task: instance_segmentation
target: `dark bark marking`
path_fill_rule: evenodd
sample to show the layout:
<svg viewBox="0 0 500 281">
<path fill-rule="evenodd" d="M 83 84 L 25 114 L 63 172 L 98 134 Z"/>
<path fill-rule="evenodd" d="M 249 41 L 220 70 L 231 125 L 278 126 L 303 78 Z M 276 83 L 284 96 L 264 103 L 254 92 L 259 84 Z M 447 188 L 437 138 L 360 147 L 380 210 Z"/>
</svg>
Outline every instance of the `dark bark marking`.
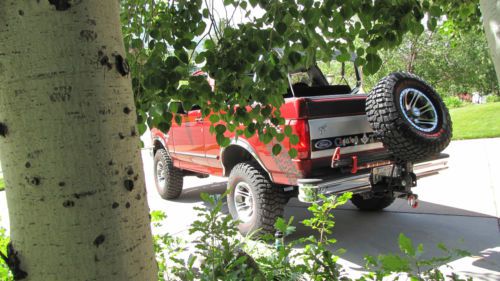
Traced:
<svg viewBox="0 0 500 281">
<path fill-rule="evenodd" d="M 130 70 L 130 68 L 127 62 L 121 55 L 118 54 L 113 56 L 115 56 L 115 64 L 118 72 L 123 76 L 125 76 L 129 74 Z"/>
<path fill-rule="evenodd" d="M 21 263 L 18 256 L 18 252 L 14 249 L 12 242 L 9 242 L 7 246 L 7 255 L 4 255 L 0 250 L 0 256 L 13 274 L 14 280 L 21 280 L 25 279 L 28 275 L 28 273 L 24 271 L 19 267 Z"/>
<path fill-rule="evenodd" d="M 97 247 L 98 247 L 103 243 L 104 243 L 105 240 L 105 236 L 101 234 L 102 235 L 97 236 L 94 241 L 93 244 Z"/>
<path fill-rule="evenodd" d="M 73 196 L 77 199 L 79 199 L 85 197 L 91 196 L 97 193 L 95 192 L 97 191 L 87 191 L 89 192 L 74 193 Z"/>
<path fill-rule="evenodd" d="M 64 202 L 63 201 L 63 206 L 66 208 L 74 207 L 75 205 L 74 201 L 68 200 Z"/>
<path fill-rule="evenodd" d="M 137 194 L 135 197 L 136 200 L 140 200 L 142 198 L 140 194 Z"/>
<path fill-rule="evenodd" d="M 92 19 L 88 19 L 88 23 L 91 25 L 95 26 L 96 25 L 96 21 Z"/>
<path fill-rule="evenodd" d="M 97 33 L 91 30 L 81 30 L 80 35 L 80 37 L 84 40 L 88 42 L 91 42 L 96 40 L 98 36 Z"/>
<path fill-rule="evenodd" d="M 31 178 L 27 177 L 26 178 L 27 182 L 32 185 L 36 186 L 40 185 L 41 181 L 42 180 L 38 177 L 36 176 Z"/>
<path fill-rule="evenodd" d="M 70 86 L 61 86 L 59 87 L 54 87 L 53 92 L 50 96 L 50 100 L 53 102 L 64 102 L 69 101 L 71 97 L 72 87 Z"/>
<path fill-rule="evenodd" d="M 27 157 L 30 159 L 34 159 L 39 157 L 38 156 L 43 152 L 40 150 L 36 150 L 34 151 L 33 151 L 29 153 L 28 153 Z"/>
<path fill-rule="evenodd" d="M 134 181 L 137 181 L 139 177 L 139 175 L 135 175 L 134 177 Z"/>
<path fill-rule="evenodd" d="M 4 123 L 0 123 L 0 136 L 5 137 L 6 137 L 6 136 L 8 133 L 8 128 Z"/>
<path fill-rule="evenodd" d="M 101 65 L 106 66 L 110 71 L 112 68 L 112 64 L 111 64 L 107 55 L 102 55 L 99 57 L 99 61 Z M 100 51 L 98 52 L 102 54 L 102 52 Z"/>
<path fill-rule="evenodd" d="M 129 190 L 127 191 L 132 191 L 134 187 L 134 182 L 131 180 L 128 179 L 124 181 L 124 185 L 125 189 Z"/>
<path fill-rule="evenodd" d="M 118 134 L 120 139 L 124 139 L 126 137 L 122 134 L 124 133 L 119 132 L 121 133 Z"/>
<path fill-rule="evenodd" d="M 112 204 L 112 208 L 115 209 L 119 207 L 119 203 L 115 202 Z"/>
<path fill-rule="evenodd" d="M 20 16 L 23 16 L 24 15 L 24 11 L 23 10 L 19 10 L 18 12 Z"/>
<path fill-rule="evenodd" d="M 29 161 L 25 163 L 25 167 L 28 168 L 32 167 L 31 166 L 31 164 Z"/>
<path fill-rule="evenodd" d="M 109 167 L 110 166 L 114 165 L 114 161 L 112 160 L 111 159 L 108 163 Z"/>
<path fill-rule="evenodd" d="M 61 187 L 63 187 L 67 184 L 64 182 L 60 182 L 57 184 Z"/>
<path fill-rule="evenodd" d="M 128 167 L 127 171 L 127 175 L 131 176 L 132 175 L 134 174 L 134 171 L 132 167 Z"/>
<path fill-rule="evenodd" d="M 131 205 L 128 201 L 125 205 L 125 206 L 127 209 L 130 208 Z"/>
<path fill-rule="evenodd" d="M 49 3 L 52 5 L 54 5 L 57 11 L 63 11 L 68 10 L 71 6 L 71 5 L 69 0 L 49 0 Z"/>
<path fill-rule="evenodd" d="M 131 136 L 136 136 L 137 134 L 135 127 L 135 126 L 131 128 Z"/>
<path fill-rule="evenodd" d="M 132 110 L 128 107 L 125 107 L 123 110 L 123 111 L 125 114 L 129 114 L 131 111 Z"/>
</svg>

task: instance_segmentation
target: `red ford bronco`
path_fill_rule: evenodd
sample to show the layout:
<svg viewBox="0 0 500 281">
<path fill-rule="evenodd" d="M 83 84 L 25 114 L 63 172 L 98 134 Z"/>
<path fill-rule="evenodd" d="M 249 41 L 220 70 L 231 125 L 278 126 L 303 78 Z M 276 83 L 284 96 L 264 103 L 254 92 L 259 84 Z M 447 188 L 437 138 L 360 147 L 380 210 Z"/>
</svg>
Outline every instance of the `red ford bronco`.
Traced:
<svg viewBox="0 0 500 281">
<path fill-rule="evenodd" d="M 233 218 L 240 221 L 239 230 L 244 234 L 254 231 L 273 232 L 275 219 L 283 215 L 284 207 L 290 198 L 298 196 L 299 200 L 305 202 L 317 202 L 319 194 L 327 195 L 353 192 L 352 203 L 362 210 L 380 210 L 389 206 L 397 197 L 406 198 L 412 207 L 417 207 L 417 195 L 412 193 L 411 188 L 416 186 L 418 178 L 434 174 L 447 167 L 447 155 L 440 153 L 449 143 L 451 136 L 451 122 L 449 113 L 441 99 L 431 86 L 414 75 L 406 73 L 393 73 L 381 80 L 369 94 L 362 93 L 360 74 L 357 68 L 353 67 L 354 85 L 350 85 L 345 78 L 343 83 L 332 85 L 317 66 L 291 73 L 288 77 L 290 86 L 288 93 L 284 93 L 285 103 L 279 110 L 300 140 L 297 145 L 292 145 L 285 139 L 283 152 L 292 147 L 297 149 L 298 155 L 294 160 L 285 152 L 276 156 L 271 152 L 273 143 L 266 145 L 259 141 L 258 136 L 233 138 L 229 146 L 221 148 L 209 130 L 210 122 L 208 116 L 203 116 L 199 107 L 182 113 L 182 125 L 173 124 L 167 135 L 156 129 L 152 129 L 154 149 L 156 188 L 164 199 L 175 199 L 181 195 L 183 184 L 183 176 L 191 175 L 204 176 L 211 175 L 228 177 L 229 194 L 227 198 L 228 207 Z"/>
</svg>

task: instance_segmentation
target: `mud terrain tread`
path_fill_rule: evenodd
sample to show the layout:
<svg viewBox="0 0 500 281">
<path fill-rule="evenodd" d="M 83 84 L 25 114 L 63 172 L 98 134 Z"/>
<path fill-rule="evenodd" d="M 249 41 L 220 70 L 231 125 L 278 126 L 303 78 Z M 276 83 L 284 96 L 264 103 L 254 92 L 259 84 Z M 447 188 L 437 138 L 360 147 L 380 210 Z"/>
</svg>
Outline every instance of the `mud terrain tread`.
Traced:
<svg viewBox="0 0 500 281">
<path fill-rule="evenodd" d="M 231 171 L 229 183 L 232 183 L 234 178 L 242 178 L 249 184 L 257 203 L 254 212 L 255 219 L 251 228 L 247 229 L 239 229 L 243 234 L 247 234 L 255 230 L 260 229 L 262 230 L 259 234 L 270 233 L 275 233 L 274 224 L 277 218 L 283 216 L 287 199 L 284 193 L 276 187 L 272 185 L 265 172 L 259 165 L 253 162 L 244 162 L 236 165 Z M 232 191 L 229 196 L 233 196 Z"/>
<path fill-rule="evenodd" d="M 173 162 L 168 153 L 165 149 L 158 149 L 155 155 L 155 172 L 156 174 L 156 165 L 157 161 L 163 161 L 165 166 L 166 175 L 165 176 L 166 182 L 166 186 L 162 192 L 158 189 L 160 196 L 164 199 L 176 199 L 181 195 L 183 186 L 183 177 L 182 172 L 179 168 L 174 167 Z M 155 181 L 157 181 L 156 176 L 155 174 Z M 156 182 L 157 186 L 159 184 Z"/>
<path fill-rule="evenodd" d="M 412 74 L 400 72 L 396 72 L 389 75 L 382 79 L 369 94 L 366 101 L 366 109 L 368 120 L 375 132 L 377 138 L 381 139 L 385 147 L 399 159 L 411 161 L 419 160 L 442 151 L 448 146 L 452 135 L 451 128 L 451 119 L 448 111 L 441 98 L 435 98 L 436 106 L 442 110 L 441 116 L 444 128 L 442 134 L 435 138 L 416 133 L 405 121 L 394 103 L 394 91 L 397 83 L 403 80 L 414 80 L 420 82 L 427 91 L 437 95 L 431 86 L 418 77 Z"/>
</svg>

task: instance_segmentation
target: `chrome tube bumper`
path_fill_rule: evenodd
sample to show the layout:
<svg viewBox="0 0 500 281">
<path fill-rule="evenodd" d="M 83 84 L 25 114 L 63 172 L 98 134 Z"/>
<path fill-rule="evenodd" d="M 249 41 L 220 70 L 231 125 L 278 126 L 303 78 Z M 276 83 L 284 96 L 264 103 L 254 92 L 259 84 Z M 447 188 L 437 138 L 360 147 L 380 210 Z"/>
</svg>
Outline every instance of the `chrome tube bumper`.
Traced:
<svg viewBox="0 0 500 281">
<path fill-rule="evenodd" d="M 298 197 L 299 201 L 309 203 L 318 202 L 320 194 L 327 196 L 330 195 L 341 194 L 347 192 L 359 193 L 369 191 L 371 188 L 371 172 L 366 172 L 361 174 L 357 174 L 334 176 L 328 178 L 310 179 L 298 179 L 298 187 L 299 193 Z M 448 155 L 444 154 L 440 154 L 438 157 L 422 162 L 414 164 L 413 171 L 418 179 L 436 174 L 440 171 L 448 168 Z M 390 170 L 392 169 L 392 165 L 383 166 L 383 169 Z"/>
</svg>

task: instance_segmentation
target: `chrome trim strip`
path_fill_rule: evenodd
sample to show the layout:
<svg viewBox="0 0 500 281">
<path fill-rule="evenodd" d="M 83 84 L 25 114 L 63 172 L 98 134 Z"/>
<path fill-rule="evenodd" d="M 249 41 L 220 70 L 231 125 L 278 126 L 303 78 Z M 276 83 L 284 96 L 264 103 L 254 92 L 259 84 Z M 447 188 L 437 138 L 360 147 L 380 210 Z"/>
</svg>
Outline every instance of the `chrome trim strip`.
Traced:
<svg viewBox="0 0 500 281">
<path fill-rule="evenodd" d="M 383 148 L 383 144 L 380 142 L 376 142 L 378 143 L 373 143 L 362 145 L 350 146 L 341 148 L 340 151 L 340 155 L 345 154 L 364 151 L 369 150 L 379 149 Z M 333 153 L 334 153 L 334 149 L 330 149 L 326 150 L 316 151 L 311 152 L 311 158 L 313 159 L 325 157 L 332 157 Z"/>
<path fill-rule="evenodd" d="M 435 174 L 442 170 L 444 170 L 448 168 L 448 159 L 446 158 L 444 159 L 438 159 L 415 164 L 413 168 L 413 171 L 417 177 L 417 178 L 421 178 Z"/>
<path fill-rule="evenodd" d="M 299 191 L 299 201 L 307 203 L 312 203 L 318 201 L 318 194 L 329 195 L 338 194 L 350 191 L 355 193 L 360 192 L 371 190 L 370 173 L 365 174 L 349 176 L 338 179 L 322 181 L 318 178 L 319 183 L 316 184 L 310 181 L 315 181 L 310 179 L 298 179 Z"/>
<path fill-rule="evenodd" d="M 184 152 L 174 151 L 176 152 L 171 152 L 169 153 L 175 154 L 188 156 L 199 157 L 205 158 L 206 156 L 205 154 L 189 152 Z"/>
</svg>

